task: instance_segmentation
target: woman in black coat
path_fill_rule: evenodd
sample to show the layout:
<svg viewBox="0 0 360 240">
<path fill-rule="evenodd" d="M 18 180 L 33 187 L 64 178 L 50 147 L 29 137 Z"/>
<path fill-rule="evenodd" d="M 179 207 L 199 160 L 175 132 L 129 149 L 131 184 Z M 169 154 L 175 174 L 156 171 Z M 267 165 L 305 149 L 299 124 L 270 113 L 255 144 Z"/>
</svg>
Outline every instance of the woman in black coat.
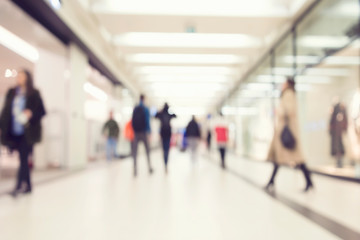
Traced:
<svg viewBox="0 0 360 240">
<path fill-rule="evenodd" d="M 169 107 L 167 103 L 165 103 L 163 110 L 157 113 L 155 117 L 159 119 L 161 124 L 160 131 L 162 142 L 164 157 L 165 168 L 166 174 L 168 171 L 168 167 L 167 169 L 168 164 L 169 152 L 170 148 L 170 144 L 172 132 L 170 122 L 172 118 L 176 118 L 176 114 L 170 114 L 169 111 Z"/>
<path fill-rule="evenodd" d="M 20 165 L 18 173 L 16 186 L 11 195 L 15 196 L 19 193 L 31 193 L 32 188 L 28 160 L 29 155 L 34 145 L 35 144 L 41 141 L 41 120 L 46 113 L 39 91 L 34 88 L 32 76 L 30 72 L 26 70 L 22 70 L 18 72 L 17 81 L 17 85 L 8 91 L 6 96 L 5 103 L 0 116 L 0 121 L 1 143 L 6 146 L 19 152 L 20 160 Z M 22 189 L 22 183 L 26 183 L 25 189 Z"/>
</svg>

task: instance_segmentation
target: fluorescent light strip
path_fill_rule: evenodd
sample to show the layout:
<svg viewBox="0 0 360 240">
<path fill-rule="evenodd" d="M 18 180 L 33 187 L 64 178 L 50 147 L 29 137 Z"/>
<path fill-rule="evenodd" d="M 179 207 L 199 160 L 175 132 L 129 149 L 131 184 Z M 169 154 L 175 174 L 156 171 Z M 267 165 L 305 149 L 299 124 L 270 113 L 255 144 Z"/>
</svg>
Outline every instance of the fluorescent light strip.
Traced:
<svg viewBox="0 0 360 240">
<path fill-rule="evenodd" d="M 158 53 L 150 54 L 145 53 L 143 54 L 137 54 L 131 55 L 126 58 L 128 62 L 143 63 L 166 63 L 170 64 L 172 63 L 183 64 L 187 63 L 192 64 L 237 64 L 245 62 L 246 58 L 234 55 L 218 54 L 156 54 Z"/>
<path fill-rule="evenodd" d="M 85 83 L 83 87 L 84 91 L 88 93 L 95 98 L 103 102 L 106 102 L 108 98 L 108 96 L 104 91 L 99 88 L 88 82 L 86 83 Z"/>
<path fill-rule="evenodd" d="M 258 48 L 262 46 L 262 41 L 258 38 L 247 35 L 241 34 L 227 34 L 193 33 L 169 33 L 134 32 L 130 33 L 125 33 L 115 37 L 114 40 L 114 44 L 124 46 L 147 47 L 161 47 L 196 48 Z"/>
<path fill-rule="evenodd" d="M 295 62 L 295 58 L 298 64 L 316 64 L 320 62 L 320 58 L 316 56 L 297 56 L 296 58 L 293 56 L 285 56 L 281 58 L 284 63 L 293 64 Z"/>
<path fill-rule="evenodd" d="M 233 78 L 227 76 L 221 75 L 212 75 L 192 74 L 187 75 L 183 74 L 181 75 L 175 74 L 177 75 L 151 75 L 141 76 L 139 79 L 140 82 L 187 82 L 185 83 L 192 82 L 199 82 L 197 83 L 204 82 L 225 83 L 227 83 L 233 80 Z"/>
<path fill-rule="evenodd" d="M 310 68 L 306 69 L 305 75 L 328 76 L 348 76 L 349 74 L 349 70 L 344 68 Z M 273 70 L 275 75 L 286 76 L 292 76 L 294 73 L 294 69 L 292 68 L 274 68 Z M 269 67 L 268 71 L 270 72 L 271 70 Z"/>
<path fill-rule="evenodd" d="M 149 87 L 156 92 L 157 91 L 169 91 L 173 90 L 178 91 L 185 91 L 183 92 L 190 91 L 197 91 L 201 89 L 208 91 L 218 91 L 223 89 L 227 86 L 226 85 L 215 83 L 154 83 L 149 85 Z"/>
<path fill-rule="evenodd" d="M 339 48 L 343 47 L 350 42 L 349 38 L 345 36 L 336 36 L 338 37 L 330 36 L 304 36 L 299 39 L 299 46 L 307 48 L 322 48 L 320 49 L 327 48 Z"/>
<path fill-rule="evenodd" d="M 168 66 L 147 66 L 143 67 L 139 67 L 135 68 L 135 73 L 140 74 L 165 74 L 169 75 L 182 74 L 202 74 L 207 75 L 211 74 L 216 75 L 234 75 L 238 73 L 237 69 L 228 67 L 196 67 L 174 66 L 175 67 Z"/>
<path fill-rule="evenodd" d="M 282 17 L 287 18 L 291 16 L 289 10 L 290 5 L 286 4 L 280 4 L 275 1 L 263 0 L 257 0 L 247 1 L 246 4 L 242 4 L 241 7 L 237 7 L 239 2 L 235 0 L 211 1 L 200 1 L 186 0 L 178 1 L 158 0 L 150 1 L 150 2 L 141 0 L 123 1 L 111 1 L 93 1 L 92 8 L 95 12 L 125 15 L 144 15 L 167 16 L 186 16 L 191 17 L 196 16 L 215 17 L 213 16 L 234 17 Z"/>
<path fill-rule="evenodd" d="M 0 43 L 12 51 L 23 57 L 31 62 L 36 62 L 39 58 L 39 53 L 37 49 L 16 35 L 4 28 L 4 27 L 0 26 Z"/>
<path fill-rule="evenodd" d="M 330 56 L 325 59 L 324 63 L 330 65 L 360 65 L 360 56 Z"/>
</svg>

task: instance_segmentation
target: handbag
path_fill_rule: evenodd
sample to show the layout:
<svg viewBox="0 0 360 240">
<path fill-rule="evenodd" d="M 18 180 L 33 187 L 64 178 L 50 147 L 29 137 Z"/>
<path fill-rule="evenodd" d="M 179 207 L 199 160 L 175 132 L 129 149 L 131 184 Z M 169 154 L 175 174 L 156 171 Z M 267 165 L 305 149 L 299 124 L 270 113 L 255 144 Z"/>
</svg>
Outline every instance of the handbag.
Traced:
<svg viewBox="0 0 360 240">
<path fill-rule="evenodd" d="M 289 118 L 287 114 L 285 112 L 285 125 L 281 133 L 281 141 L 283 145 L 286 149 L 293 150 L 295 149 L 296 145 L 296 140 L 294 136 L 289 127 Z"/>
</svg>

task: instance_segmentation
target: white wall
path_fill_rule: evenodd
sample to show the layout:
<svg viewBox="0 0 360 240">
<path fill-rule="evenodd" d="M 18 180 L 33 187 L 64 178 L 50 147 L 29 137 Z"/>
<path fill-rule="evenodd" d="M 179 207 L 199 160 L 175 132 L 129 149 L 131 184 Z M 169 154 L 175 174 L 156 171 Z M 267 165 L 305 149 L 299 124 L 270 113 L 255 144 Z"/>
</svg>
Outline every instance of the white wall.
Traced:
<svg viewBox="0 0 360 240">
<path fill-rule="evenodd" d="M 67 83 L 69 90 L 67 98 L 68 112 L 68 126 L 69 131 L 67 139 L 68 156 L 67 161 L 67 167 L 74 168 L 83 167 L 87 164 L 86 142 L 87 140 L 86 121 L 84 113 L 84 107 L 86 96 L 83 87 L 87 80 L 86 73 L 88 62 L 86 55 L 76 46 L 72 44 L 69 49 L 70 53 L 70 78 Z"/>
<path fill-rule="evenodd" d="M 66 58 L 55 54 L 46 50 L 39 49 L 40 59 L 35 65 L 34 73 L 35 85 L 40 91 L 46 108 L 47 114 L 43 120 L 43 135 L 42 142 L 35 147 L 35 167 L 41 169 L 45 168 L 49 165 L 60 166 L 64 166 L 65 162 L 66 140 L 66 111 L 65 96 L 66 92 L 65 83 L 65 78 L 64 73 L 67 68 L 68 62 Z"/>
</svg>

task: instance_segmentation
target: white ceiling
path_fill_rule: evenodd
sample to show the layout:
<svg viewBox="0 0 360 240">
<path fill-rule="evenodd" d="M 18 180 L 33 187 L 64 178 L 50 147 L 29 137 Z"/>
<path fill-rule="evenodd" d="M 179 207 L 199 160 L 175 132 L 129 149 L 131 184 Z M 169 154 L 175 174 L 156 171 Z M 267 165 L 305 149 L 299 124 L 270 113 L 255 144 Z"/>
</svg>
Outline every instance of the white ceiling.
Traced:
<svg viewBox="0 0 360 240">
<path fill-rule="evenodd" d="M 189 114 L 205 114 L 221 100 L 231 89 L 234 85 L 264 51 L 270 43 L 269 39 L 283 26 L 295 16 L 303 5 L 312 0 L 226 0 L 220 1 L 210 0 L 134 0 L 130 1 L 108 0 L 78 0 L 87 10 L 92 12 L 101 25 L 101 33 L 114 47 L 119 59 L 131 74 L 132 80 L 137 82 L 143 92 L 148 95 L 154 105 L 160 106 L 166 101 L 170 103 L 174 110 Z"/>
</svg>

